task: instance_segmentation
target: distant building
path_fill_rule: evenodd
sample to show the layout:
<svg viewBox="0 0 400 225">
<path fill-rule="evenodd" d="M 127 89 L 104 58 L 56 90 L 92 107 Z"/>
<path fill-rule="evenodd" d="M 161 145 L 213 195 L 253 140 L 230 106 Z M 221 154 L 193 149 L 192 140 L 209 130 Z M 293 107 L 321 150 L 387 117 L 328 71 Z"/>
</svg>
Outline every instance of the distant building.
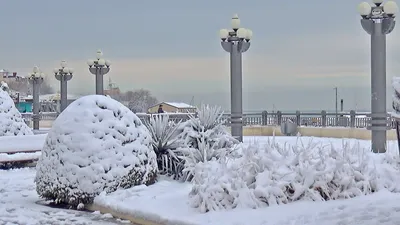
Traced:
<svg viewBox="0 0 400 225">
<path fill-rule="evenodd" d="M 0 69 L 0 77 L 5 78 L 16 78 L 17 76 L 17 72 L 11 72 L 7 70 L 3 69 Z"/>
<path fill-rule="evenodd" d="M 148 113 L 157 113 L 159 106 L 162 105 L 162 108 L 164 112 L 173 113 L 195 113 L 197 108 L 188 104 L 184 103 L 168 102 L 162 102 L 152 106 L 148 109 Z"/>
</svg>

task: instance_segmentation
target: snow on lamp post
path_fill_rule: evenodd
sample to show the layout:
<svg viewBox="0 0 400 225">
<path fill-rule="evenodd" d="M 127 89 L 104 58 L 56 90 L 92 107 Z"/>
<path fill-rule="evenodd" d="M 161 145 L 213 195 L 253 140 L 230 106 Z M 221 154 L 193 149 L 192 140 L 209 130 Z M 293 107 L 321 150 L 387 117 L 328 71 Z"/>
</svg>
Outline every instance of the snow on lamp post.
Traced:
<svg viewBox="0 0 400 225">
<path fill-rule="evenodd" d="M 67 65 L 66 61 L 62 60 L 64 61 L 61 61 L 61 68 L 55 68 L 54 71 L 55 77 L 59 82 L 60 80 L 60 113 L 66 108 L 68 104 L 67 95 L 67 82 L 72 79 L 73 75 L 73 70 L 72 68 L 68 68 Z"/>
<path fill-rule="evenodd" d="M 28 82 L 33 86 L 32 92 L 33 98 L 33 114 L 32 118 L 33 122 L 33 129 L 35 130 L 39 130 L 39 125 L 40 117 L 39 113 L 40 109 L 40 103 L 39 99 L 40 93 L 40 87 L 43 82 L 43 74 L 39 69 L 36 65 L 28 78 Z"/>
<path fill-rule="evenodd" d="M 89 71 L 94 75 L 95 75 L 96 94 L 99 95 L 104 95 L 104 93 L 103 76 L 109 72 L 110 68 L 111 62 L 102 58 L 103 54 L 101 50 L 98 50 L 96 56 L 96 60 L 88 60 Z"/>
<path fill-rule="evenodd" d="M 395 15 L 398 11 L 398 5 L 393 1 L 387 1 L 384 5 L 383 0 L 373 0 L 373 6 L 366 2 L 362 2 L 358 7 L 358 10 L 361 16 L 361 24 L 363 28 L 371 37 L 371 105 L 370 124 L 367 128 L 371 130 L 371 134 L 372 149 L 374 153 L 382 153 L 386 152 L 387 131 L 389 128 L 387 119 L 386 100 L 386 35 L 392 32 L 395 26 Z"/>
<path fill-rule="evenodd" d="M 238 140 L 242 142 L 243 140 L 243 117 L 242 94 L 242 53 L 246 52 L 250 47 L 250 40 L 252 37 L 252 31 L 244 28 L 240 28 L 240 19 L 236 13 L 232 18 L 231 22 L 232 30 L 225 29 L 221 29 L 219 32 L 222 47 L 225 51 L 230 53 L 230 70 L 231 92 L 231 132 L 234 137 Z"/>
</svg>

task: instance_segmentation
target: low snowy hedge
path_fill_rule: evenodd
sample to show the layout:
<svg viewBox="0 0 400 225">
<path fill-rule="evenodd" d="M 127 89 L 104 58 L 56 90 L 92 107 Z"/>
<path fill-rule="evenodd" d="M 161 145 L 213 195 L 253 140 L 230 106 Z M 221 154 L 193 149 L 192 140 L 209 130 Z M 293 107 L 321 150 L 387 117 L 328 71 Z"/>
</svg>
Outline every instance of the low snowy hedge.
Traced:
<svg viewBox="0 0 400 225">
<path fill-rule="evenodd" d="M 358 146 L 351 147 L 344 145 L 342 149 L 335 149 L 331 146 L 322 146 L 311 142 L 305 145 L 299 143 L 295 146 L 281 146 L 271 141 L 265 146 L 254 143 L 244 148 L 240 158 L 223 157 L 218 160 L 196 164 L 193 182 L 193 188 L 189 196 L 191 205 L 203 212 L 242 207 L 247 208 L 255 208 L 292 202 L 301 200 L 322 201 L 351 198 L 356 196 L 365 195 L 384 189 L 394 192 L 400 192 L 400 161 L 398 155 L 385 154 L 375 155 L 367 149 L 363 149 Z"/>
<path fill-rule="evenodd" d="M 2 83 L 0 90 L 0 136 L 6 136 L 29 135 L 33 135 L 32 129 L 27 126 L 20 113 L 15 106 L 14 102 L 6 91 L 4 91 L 8 89 L 5 83 Z"/>
<path fill-rule="evenodd" d="M 96 196 L 103 191 L 110 192 L 114 191 L 118 188 L 128 188 L 135 185 L 155 183 L 157 168 L 156 156 L 152 149 L 150 136 L 146 128 L 135 114 L 120 103 L 110 98 L 98 95 L 84 96 L 70 104 L 59 116 L 54 122 L 45 142 L 40 159 L 37 164 L 37 172 L 35 180 L 38 195 L 46 199 L 53 200 L 58 203 L 80 208 L 82 204 L 91 203 Z"/>
</svg>

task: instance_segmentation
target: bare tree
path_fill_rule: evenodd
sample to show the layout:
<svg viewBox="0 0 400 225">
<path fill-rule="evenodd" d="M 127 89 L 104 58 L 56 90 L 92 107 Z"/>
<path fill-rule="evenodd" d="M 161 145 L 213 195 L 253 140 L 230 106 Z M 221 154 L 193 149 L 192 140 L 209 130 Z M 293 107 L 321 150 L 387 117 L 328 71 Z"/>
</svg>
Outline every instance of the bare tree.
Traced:
<svg viewBox="0 0 400 225">
<path fill-rule="evenodd" d="M 128 102 L 128 106 L 132 111 L 136 113 L 141 112 L 146 112 L 148 108 L 156 104 L 157 104 L 158 101 L 156 97 L 152 96 L 151 92 L 148 90 L 143 89 L 139 89 L 139 90 L 132 91 L 128 91 L 121 96 L 120 98 L 123 102 L 124 101 Z"/>
<path fill-rule="evenodd" d="M 5 81 L 8 85 L 11 90 L 22 93 L 27 94 L 31 94 L 31 92 L 32 88 L 27 79 L 23 79 L 16 81 L 18 80 L 13 79 L 9 79 Z M 41 84 L 40 91 L 41 94 L 50 94 L 55 93 L 55 92 L 52 86 L 49 83 L 47 75 L 45 78 L 44 76 L 44 82 Z"/>
</svg>

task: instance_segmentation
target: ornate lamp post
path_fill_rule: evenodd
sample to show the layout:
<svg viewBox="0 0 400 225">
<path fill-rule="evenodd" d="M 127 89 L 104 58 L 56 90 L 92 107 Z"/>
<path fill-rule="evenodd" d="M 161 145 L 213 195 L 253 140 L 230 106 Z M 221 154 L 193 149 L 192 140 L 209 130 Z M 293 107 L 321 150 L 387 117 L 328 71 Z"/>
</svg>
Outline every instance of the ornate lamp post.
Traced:
<svg viewBox="0 0 400 225">
<path fill-rule="evenodd" d="M 250 46 L 250 40 L 252 37 L 252 31 L 244 28 L 240 28 L 240 20 L 237 14 L 235 14 L 231 21 L 232 30 L 222 29 L 220 30 L 219 35 L 221 39 L 221 43 L 222 47 L 225 51 L 230 53 L 230 63 L 231 97 L 231 131 L 232 135 L 238 140 L 242 142 L 243 140 L 243 117 L 242 94 L 242 54 L 248 50 Z"/>
<path fill-rule="evenodd" d="M 32 92 L 33 98 L 33 114 L 32 118 L 33 122 L 33 129 L 35 130 L 39 130 L 39 126 L 40 116 L 39 112 L 40 110 L 40 103 L 39 99 L 40 93 L 40 87 L 43 82 L 43 74 L 39 69 L 36 65 L 28 78 L 28 82 L 33 86 Z"/>
<path fill-rule="evenodd" d="M 64 61 L 61 61 L 61 68 L 55 68 L 54 71 L 55 77 L 59 82 L 60 80 L 60 113 L 68 106 L 67 93 L 67 82 L 72 79 L 73 75 L 73 70 L 72 68 L 68 68 L 67 65 L 66 61 L 62 60 Z"/>
<path fill-rule="evenodd" d="M 96 77 L 96 94 L 99 95 L 104 95 L 104 91 L 103 76 L 109 72 L 110 68 L 111 62 L 102 58 L 103 54 L 101 50 L 97 50 L 97 59 L 95 60 L 88 60 L 89 71 Z"/>
<path fill-rule="evenodd" d="M 387 119 L 386 98 L 386 35 L 392 32 L 395 26 L 395 15 L 398 11 L 398 5 L 393 1 L 387 1 L 384 5 L 382 0 L 373 0 L 373 6 L 366 2 L 359 4 L 358 9 L 361 16 L 361 24 L 363 28 L 371 37 L 371 115 L 370 113 L 371 122 L 369 128 L 372 133 L 372 149 L 374 153 L 382 153 L 386 152 L 387 131 L 389 128 Z"/>
</svg>

